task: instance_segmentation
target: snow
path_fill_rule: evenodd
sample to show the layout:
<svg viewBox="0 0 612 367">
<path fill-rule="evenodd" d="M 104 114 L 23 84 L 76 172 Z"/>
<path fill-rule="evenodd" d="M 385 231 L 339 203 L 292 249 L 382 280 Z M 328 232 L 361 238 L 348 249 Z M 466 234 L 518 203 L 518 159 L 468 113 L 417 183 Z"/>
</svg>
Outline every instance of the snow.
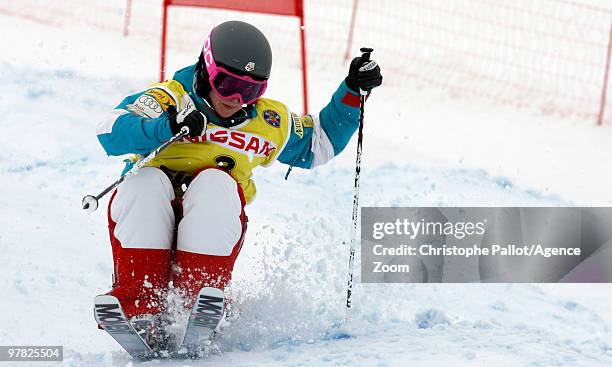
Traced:
<svg viewBox="0 0 612 367">
<path fill-rule="evenodd" d="M 341 156 L 314 171 L 293 170 L 287 182 L 283 178 L 287 167 L 280 164 L 254 172 L 259 197 L 247 208 L 250 221 L 245 245 L 237 262 L 231 294 L 240 317 L 225 322 L 209 358 L 199 361 L 152 361 L 141 365 L 195 366 L 268 365 L 455 366 L 603 366 L 612 364 L 610 284 L 360 284 L 357 272 L 350 321 L 343 324 L 356 146 L 354 139 Z M 121 157 L 106 158 L 95 137 L 95 124 L 123 98 L 157 79 L 159 2 L 134 1 L 132 34 L 125 39 L 121 33 L 124 1 L 41 1 L 0 2 L 0 31 L 12 38 L 0 57 L 1 75 L 0 198 L 0 270 L 1 313 L 0 345 L 63 345 L 65 366 L 135 365 L 107 334 L 97 329 L 92 314 L 93 296 L 109 291 L 112 267 L 105 212 L 106 197 L 97 212 L 89 215 L 80 210 L 82 196 L 97 193 L 116 179 L 122 167 Z M 381 63 L 388 85 L 375 91 L 366 107 L 360 202 L 364 206 L 516 206 L 611 205 L 612 176 L 606 167 L 612 153 L 611 128 L 449 97 L 440 91 L 393 84 L 395 66 Z M 207 28 L 185 11 L 171 10 L 176 17 L 172 23 L 169 70 L 192 62 Z M 275 59 L 276 79 L 271 80 L 268 96 L 285 101 L 299 111 L 299 63 L 285 55 Z M 309 70 L 313 111 L 323 106 L 345 73 L 346 65 L 326 64 L 320 60 Z M 270 31 L 273 46 L 282 47 L 287 40 Z M 210 22 L 228 15 L 212 10 Z"/>
</svg>

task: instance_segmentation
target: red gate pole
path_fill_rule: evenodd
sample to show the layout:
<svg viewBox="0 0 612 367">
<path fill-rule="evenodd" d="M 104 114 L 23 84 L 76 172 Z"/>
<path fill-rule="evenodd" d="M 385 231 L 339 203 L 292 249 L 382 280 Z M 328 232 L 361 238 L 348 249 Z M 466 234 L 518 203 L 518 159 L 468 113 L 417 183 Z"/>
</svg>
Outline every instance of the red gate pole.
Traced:
<svg viewBox="0 0 612 367">
<path fill-rule="evenodd" d="M 161 53 L 160 68 L 160 82 L 165 80 L 166 58 L 166 48 L 167 26 L 167 16 L 168 0 L 164 0 L 163 3 L 162 27 Z"/>
<path fill-rule="evenodd" d="M 347 45 L 345 51 L 344 58 L 344 62 L 348 61 L 350 57 L 350 51 L 352 44 L 355 24 L 358 5 L 358 0 L 353 0 L 352 14 L 350 23 L 348 36 L 347 41 Z"/>
<path fill-rule="evenodd" d="M 126 6 L 124 22 L 124 26 L 123 33 L 124 37 L 127 37 L 129 33 L 129 28 L 131 15 L 132 1 L 133 0 L 126 0 Z"/>
<path fill-rule="evenodd" d="M 605 106 L 607 99 L 607 94 L 609 75 L 611 58 L 612 50 L 612 17 L 611 22 L 609 39 L 607 56 L 606 61 L 606 65 L 604 75 L 604 80 L 603 84 L 601 97 L 600 108 L 598 119 L 598 125 L 603 125 L 605 110 Z"/>
<path fill-rule="evenodd" d="M 300 26 L 301 52 L 302 75 L 303 83 L 303 113 L 306 114 L 308 113 L 308 98 L 307 75 L 306 53 L 305 34 L 305 28 L 304 13 L 303 0 L 296 0 L 296 6 L 299 10 Z"/>
</svg>

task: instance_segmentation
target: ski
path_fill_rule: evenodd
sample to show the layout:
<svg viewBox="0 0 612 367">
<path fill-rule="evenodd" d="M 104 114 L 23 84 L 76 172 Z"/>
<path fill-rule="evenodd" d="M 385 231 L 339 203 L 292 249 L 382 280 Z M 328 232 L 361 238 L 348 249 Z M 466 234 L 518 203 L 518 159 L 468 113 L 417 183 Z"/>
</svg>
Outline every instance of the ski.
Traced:
<svg viewBox="0 0 612 367">
<path fill-rule="evenodd" d="M 100 327 L 108 333 L 133 357 L 141 360 L 150 358 L 153 354 L 151 347 L 144 341 L 129 322 L 117 298 L 109 295 L 100 295 L 95 297 L 94 306 L 94 314 L 96 321 Z"/>
<path fill-rule="evenodd" d="M 202 348 L 212 337 L 216 328 L 223 316 L 225 308 L 224 301 L 224 294 L 221 289 L 209 287 L 202 288 L 197 297 L 191 312 L 182 344 L 183 347 L 181 352 L 186 352 L 189 357 L 197 356 L 199 352 Z"/>
</svg>

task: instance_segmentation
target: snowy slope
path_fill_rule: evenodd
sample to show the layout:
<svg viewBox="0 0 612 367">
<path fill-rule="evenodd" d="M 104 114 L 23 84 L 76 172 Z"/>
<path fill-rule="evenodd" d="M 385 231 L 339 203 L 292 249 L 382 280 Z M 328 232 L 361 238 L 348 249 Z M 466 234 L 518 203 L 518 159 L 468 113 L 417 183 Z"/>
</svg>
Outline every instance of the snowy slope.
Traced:
<svg viewBox="0 0 612 367">
<path fill-rule="evenodd" d="M 247 208 L 250 222 L 244 249 L 238 261 L 231 291 L 241 317 L 225 324 L 211 356 L 205 361 L 153 361 L 143 365 L 245 365 L 488 366 L 603 366 L 612 364 L 610 285 L 430 285 L 356 284 L 350 323 L 339 326 L 345 315 L 344 303 L 352 195 L 355 141 L 341 157 L 311 172 L 295 169 L 287 182 L 283 180 L 286 167 L 280 164 L 254 172 L 259 190 L 258 198 Z M 122 1 L 50 1 L 50 11 L 40 11 L 41 1 L 0 2 L 0 31 L 15 36 L 10 48 L 0 58 L 1 71 L 0 172 L 0 270 L 1 316 L 0 345 L 65 345 L 65 365 L 126 365 L 132 362 L 110 337 L 97 329 L 91 311 L 93 296 L 110 289 L 112 266 L 104 209 L 86 216 L 79 207 L 82 195 L 97 192 L 115 179 L 122 166 L 120 157 L 107 158 L 95 140 L 94 129 L 98 119 L 128 94 L 156 79 L 158 45 L 147 27 L 134 25 L 133 37 L 121 37 Z M 377 90 L 367 105 L 361 202 L 365 206 L 453 206 L 610 204 L 612 178 L 604 163 L 612 153 L 610 130 L 493 107 L 469 105 L 431 92 L 395 87 Z M 344 68 L 316 66 L 309 77 L 319 107 L 343 77 Z M 297 107 L 301 103 L 293 85 L 275 81 L 268 94 Z M 197 50 L 182 46 L 172 49 L 176 58 L 190 63 Z M 93 12 L 98 15 L 94 23 L 70 20 L 72 13 Z M 296 64 L 275 63 L 279 75 L 298 75 Z M 174 23 L 174 33 L 191 32 L 198 23 Z"/>
</svg>

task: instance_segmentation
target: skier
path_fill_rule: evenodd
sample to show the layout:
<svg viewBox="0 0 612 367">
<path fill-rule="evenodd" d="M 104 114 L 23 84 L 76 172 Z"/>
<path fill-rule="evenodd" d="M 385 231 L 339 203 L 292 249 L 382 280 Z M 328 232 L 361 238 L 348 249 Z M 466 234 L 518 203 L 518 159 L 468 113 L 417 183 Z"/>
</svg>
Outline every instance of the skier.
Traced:
<svg viewBox="0 0 612 367">
<path fill-rule="evenodd" d="M 263 97 L 271 71 L 272 53 L 266 37 L 255 26 L 239 21 L 228 21 L 214 27 L 205 41 L 197 63 L 177 71 L 172 79 L 152 85 L 141 92 L 126 97 L 97 127 L 97 138 L 108 155 L 137 154 L 128 164 L 127 171 L 134 162 L 177 134 L 185 126 L 189 128 L 188 137 L 171 145 L 139 172 L 127 178 L 111 196 L 108 212 L 109 229 L 114 265 L 114 283 L 109 294 L 119 299 L 125 313 L 136 325 L 164 312 L 166 296 L 171 289 L 185 298 L 184 307 L 190 307 L 201 288 L 206 286 L 224 289 L 230 280 L 234 264 L 243 244 L 247 223 L 245 207 L 256 195 L 256 187 L 250 176 L 254 167 L 271 165 L 276 160 L 288 165 L 309 169 L 324 164 L 343 150 L 358 126 L 359 110 L 359 89 L 370 91 L 382 83 L 380 68 L 375 62 L 359 57 L 353 59 L 347 76 L 333 95 L 329 104 L 316 115 L 296 115 L 280 102 Z"/>
</svg>

